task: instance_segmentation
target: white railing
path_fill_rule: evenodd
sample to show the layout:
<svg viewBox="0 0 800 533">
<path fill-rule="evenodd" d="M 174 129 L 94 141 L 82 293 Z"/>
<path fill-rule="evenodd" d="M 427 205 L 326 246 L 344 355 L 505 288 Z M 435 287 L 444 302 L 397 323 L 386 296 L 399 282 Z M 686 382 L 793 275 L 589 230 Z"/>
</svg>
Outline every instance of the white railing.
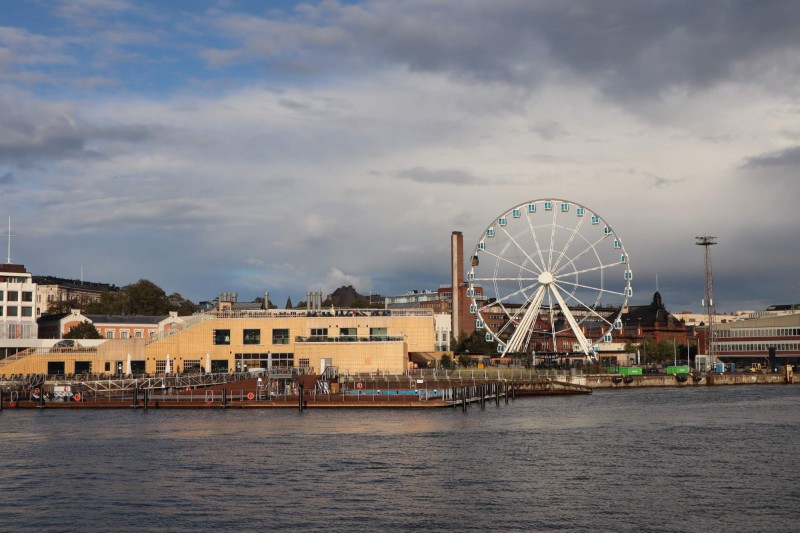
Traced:
<svg viewBox="0 0 800 533">
<path fill-rule="evenodd" d="M 353 309 L 345 308 L 337 309 L 333 308 L 318 310 L 281 310 L 277 309 L 263 310 L 238 310 L 210 311 L 203 314 L 217 318 L 268 318 L 287 317 L 291 318 L 336 317 L 386 317 L 409 316 L 433 316 L 433 309 L 400 309 L 396 310 L 376 309 Z"/>
<path fill-rule="evenodd" d="M 385 335 L 363 336 L 295 336 L 295 343 L 354 343 L 377 342 L 405 342 L 406 336 L 402 334 L 400 335 Z"/>
<path fill-rule="evenodd" d="M 183 323 L 172 323 L 171 327 L 155 334 L 147 338 L 145 344 L 147 345 L 162 340 L 175 334 L 195 326 L 215 317 L 213 316 L 209 316 L 209 313 L 199 313 L 185 318 Z"/>
<path fill-rule="evenodd" d="M 395 310 L 375 309 L 343 309 L 317 310 L 280 310 L 276 309 L 264 310 L 234 310 L 210 311 L 193 315 L 184 319 L 184 323 L 173 323 L 170 328 L 156 333 L 146 339 L 146 345 L 157 342 L 193 327 L 211 319 L 250 319 L 287 318 L 342 317 L 434 317 L 433 309 L 399 309 Z"/>
</svg>

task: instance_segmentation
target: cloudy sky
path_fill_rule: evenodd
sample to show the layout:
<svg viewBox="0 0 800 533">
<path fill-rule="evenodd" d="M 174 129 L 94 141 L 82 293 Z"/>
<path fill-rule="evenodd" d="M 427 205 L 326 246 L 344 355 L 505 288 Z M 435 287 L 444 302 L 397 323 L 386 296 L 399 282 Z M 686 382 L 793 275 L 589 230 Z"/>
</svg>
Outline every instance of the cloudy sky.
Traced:
<svg viewBox="0 0 800 533">
<path fill-rule="evenodd" d="M 125 285 L 145 278 L 195 301 L 213 298 L 218 291 L 238 291 L 245 301 L 269 291 L 274 303 L 303 299 L 307 289 L 331 290 L 350 283 L 362 293 L 396 294 L 448 284 L 449 234 L 459 229 L 471 249 L 486 226 L 502 212 L 534 198 L 565 198 L 588 206 L 610 222 L 625 243 L 635 275 L 633 303 L 649 303 L 657 283 L 670 310 L 699 309 L 704 287 L 704 258 L 694 236 L 707 234 L 719 237 L 713 252 L 716 304 L 721 311 L 763 308 L 769 304 L 800 302 L 800 207 L 800 3 L 793 1 L 670 1 L 386 0 L 302 2 L 274 1 L 12 0 L 0 12 L 0 219 L 13 218 L 12 260 L 39 274 L 84 279 Z"/>
</svg>

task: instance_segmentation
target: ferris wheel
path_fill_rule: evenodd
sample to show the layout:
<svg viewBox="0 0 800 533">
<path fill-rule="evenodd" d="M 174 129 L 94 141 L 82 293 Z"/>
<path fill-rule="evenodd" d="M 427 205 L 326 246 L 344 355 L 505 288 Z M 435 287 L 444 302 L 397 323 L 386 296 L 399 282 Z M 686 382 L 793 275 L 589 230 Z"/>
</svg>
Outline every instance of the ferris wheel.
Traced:
<svg viewBox="0 0 800 533">
<path fill-rule="evenodd" d="M 562 199 L 538 199 L 517 206 L 499 215 L 484 231 L 473 252 L 467 276 L 467 295 L 471 300 L 470 310 L 475 316 L 476 329 L 485 331 L 486 341 L 497 342 L 497 351 L 502 354 L 519 353 L 550 353 L 579 352 L 594 361 L 600 343 L 612 343 L 614 331 L 622 329 L 621 315 L 632 293 L 632 273 L 628 256 L 617 233 L 602 217 L 580 204 Z"/>
</svg>

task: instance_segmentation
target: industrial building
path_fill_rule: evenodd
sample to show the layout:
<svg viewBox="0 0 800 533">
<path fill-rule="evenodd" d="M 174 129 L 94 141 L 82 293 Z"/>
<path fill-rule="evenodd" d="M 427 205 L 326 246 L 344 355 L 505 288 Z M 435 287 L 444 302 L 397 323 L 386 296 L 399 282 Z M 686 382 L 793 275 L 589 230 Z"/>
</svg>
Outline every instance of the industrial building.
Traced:
<svg viewBox="0 0 800 533">
<path fill-rule="evenodd" d="M 720 361 L 748 365 L 756 362 L 771 366 L 800 363 L 800 305 L 797 310 L 790 306 L 786 306 L 782 313 L 767 313 L 763 316 L 728 323 L 716 324 L 714 330 L 713 352 Z M 774 306 L 767 311 L 775 311 L 778 306 Z"/>
</svg>

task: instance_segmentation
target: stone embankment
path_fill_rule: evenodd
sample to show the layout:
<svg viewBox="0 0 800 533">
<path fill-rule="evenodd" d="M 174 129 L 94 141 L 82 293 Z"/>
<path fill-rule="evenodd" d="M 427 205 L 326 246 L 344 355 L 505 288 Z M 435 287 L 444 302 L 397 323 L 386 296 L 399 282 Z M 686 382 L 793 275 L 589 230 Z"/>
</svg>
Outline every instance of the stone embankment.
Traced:
<svg viewBox="0 0 800 533">
<path fill-rule="evenodd" d="M 662 387 L 685 387 L 760 384 L 777 384 L 798 383 L 797 378 L 790 374 L 788 376 L 782 373 L 746 373 L 724 374 L 708 373 L 710 374 L 682 374 L 683 378 L 678 376 L 661 374 L 634 376 L 602 375 L 595 375 L 573 376 L 567 380 L 576 384 L 589 386 L 594 389 L 611 388 Z"/>
</svg>

